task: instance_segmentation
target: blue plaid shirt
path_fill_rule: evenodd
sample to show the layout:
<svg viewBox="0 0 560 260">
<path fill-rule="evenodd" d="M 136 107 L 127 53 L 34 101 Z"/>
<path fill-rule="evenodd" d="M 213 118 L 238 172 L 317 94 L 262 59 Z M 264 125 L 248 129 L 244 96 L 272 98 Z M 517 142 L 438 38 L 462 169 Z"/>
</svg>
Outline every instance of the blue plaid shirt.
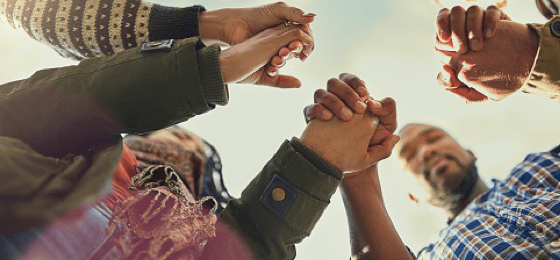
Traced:
<svg viewBox="0 0 560 260">
<path fill-rule="evenodd" d="M 493 180 L 494 187 L 480 196 L 468 206 L 451 222 L 449 226 L 441 231 L 437 242 L 426 247 L 419 253 L 418 259 L 490 259 L 560 259 L 560 157 L 558 153 L 559 147 L 550 152 L 529 154 L 521 163 L 514 168 L 509 176 L 503 181 Z"/>
</svg>

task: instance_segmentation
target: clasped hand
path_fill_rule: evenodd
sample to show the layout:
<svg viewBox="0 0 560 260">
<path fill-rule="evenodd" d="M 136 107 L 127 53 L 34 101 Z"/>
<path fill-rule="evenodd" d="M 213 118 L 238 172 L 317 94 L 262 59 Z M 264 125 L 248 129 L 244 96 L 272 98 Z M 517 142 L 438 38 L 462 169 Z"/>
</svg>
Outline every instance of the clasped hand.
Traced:
<svg viewBox="0 0 560 260">
<path fill-rule="evenodd" d="M 289 6 L 281 2 L 252 8 L 233 8 L 202 12 L 199 17 L 199 27 L 201 38 L 206 41 L 216 41 L 222 45 L 232 46 L 220 53 L 220 63 L 223 79 L 226 84 L 234 82 L 247 83 L 285 88 L 295 88 L 301 86 L 301 82 L 293 76 L 279 75 L 278 71 L 288 59 L 296 57 L 304 62 L 314 49 L 314 41 L 309 24 L 314 21 L 315 14 L 305 14 L 301 9 Z M 290 22 L 291 26 L 285 26 L 285 21 Z"/>
<path fill-rule="evenodd" d="M 518 91 L 526 81 L 533 65 L 538 46 L 538 37 L 534 31 L 526 25 L 510 21 L 509 17 L 495 6 L 490 6 L 485 10 L 477 6 L 472 6 L 466 10 L 462 7 L 456 6 L 450 10 L 446 8 L 440 10 L 436 22 L 436 36 L 435 49 L 443 66 L 438 78 L 439 83 L 447 88 L 446 90 L 462 97 L 467 103 L 480 102 L 490 100 L 498 101 Z"/>
<path fill-rule="evenodd" d="M 380 102 L 374 100 L 369 96 L 364 82 L 354 75 L 343 73 L 336 79 L 328 80 L 327 91 L 320 89 L 315 92 L 315 100 L 316 104 L 309 106 L 305 109 L 306 119 L 310 121 L 302 137 L 302 142 L 315 151 L 326 160 L 343 172 L 354 172 L 363 170 L 383 159 L 388 158 L 400 137 L 393 134 L 396 129 L 396 107 L 393 99 L 387 98 Z"/>
</svg>

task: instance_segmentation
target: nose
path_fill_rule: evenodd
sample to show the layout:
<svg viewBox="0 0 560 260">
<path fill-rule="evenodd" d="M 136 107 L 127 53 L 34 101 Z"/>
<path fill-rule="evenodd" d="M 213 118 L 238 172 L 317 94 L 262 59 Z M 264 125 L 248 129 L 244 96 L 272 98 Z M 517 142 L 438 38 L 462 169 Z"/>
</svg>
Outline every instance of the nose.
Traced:
<svg viewBox="0 0 560 260">
<path fill-rule="evenodd" d="M 421 164 L 423 165 L 429 161 L 431 157 L 433 157 L 436 153 L 436 147 L 432 145 L 428 145 L 426 144 L 424 145 L 423 145 L 419 148 L 418 155 L 421 158 L 418 158 Z"/>
</svg>

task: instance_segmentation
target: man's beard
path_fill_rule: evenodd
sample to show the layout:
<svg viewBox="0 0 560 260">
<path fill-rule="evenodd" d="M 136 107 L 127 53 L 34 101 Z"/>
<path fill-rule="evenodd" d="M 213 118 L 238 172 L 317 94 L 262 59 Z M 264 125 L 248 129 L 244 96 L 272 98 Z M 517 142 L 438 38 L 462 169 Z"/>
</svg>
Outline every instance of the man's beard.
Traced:
<svg viewBox="0 0 560 260">
<path fill-rule="evenodd" d="M 461 207 L 468 198 L 477 182 L 479 178 L 476 166 L 474 160 L 465 167 L 461 167 L 466 171 L 463 179 L 457 187 L 449 193 L 432 188 L 430 191 L 430 197 L 427 202 L 434 206 L 447 210 L 452 210 Z"/>
</svg>

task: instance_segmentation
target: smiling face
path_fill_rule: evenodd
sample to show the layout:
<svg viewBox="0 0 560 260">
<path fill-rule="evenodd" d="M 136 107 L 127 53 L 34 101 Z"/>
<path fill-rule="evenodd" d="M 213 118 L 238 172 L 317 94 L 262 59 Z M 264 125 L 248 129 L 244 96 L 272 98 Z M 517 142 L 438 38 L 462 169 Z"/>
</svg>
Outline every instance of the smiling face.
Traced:
<svg viewBox="0 0 560 260">
<path fill-rule="evenodd" d="M 476 159 L 472 153 L 464 148 L 444 130 L 427 124 L 408 124 L 400 131 L 401 139 L 396 150 L 400 158 L 404 165 L 404 169 L 417 179 L 420 185 L 428 192 L 429 197 L 429 202 L 435 206 L 447 208 L 457 206 L 448 204 L 460 203 L 470 194 L 462 194 L 470 191 L 473 187 L 463 187 L 473 185 L 478 177 L 474 163 Z"/>
</svg>

